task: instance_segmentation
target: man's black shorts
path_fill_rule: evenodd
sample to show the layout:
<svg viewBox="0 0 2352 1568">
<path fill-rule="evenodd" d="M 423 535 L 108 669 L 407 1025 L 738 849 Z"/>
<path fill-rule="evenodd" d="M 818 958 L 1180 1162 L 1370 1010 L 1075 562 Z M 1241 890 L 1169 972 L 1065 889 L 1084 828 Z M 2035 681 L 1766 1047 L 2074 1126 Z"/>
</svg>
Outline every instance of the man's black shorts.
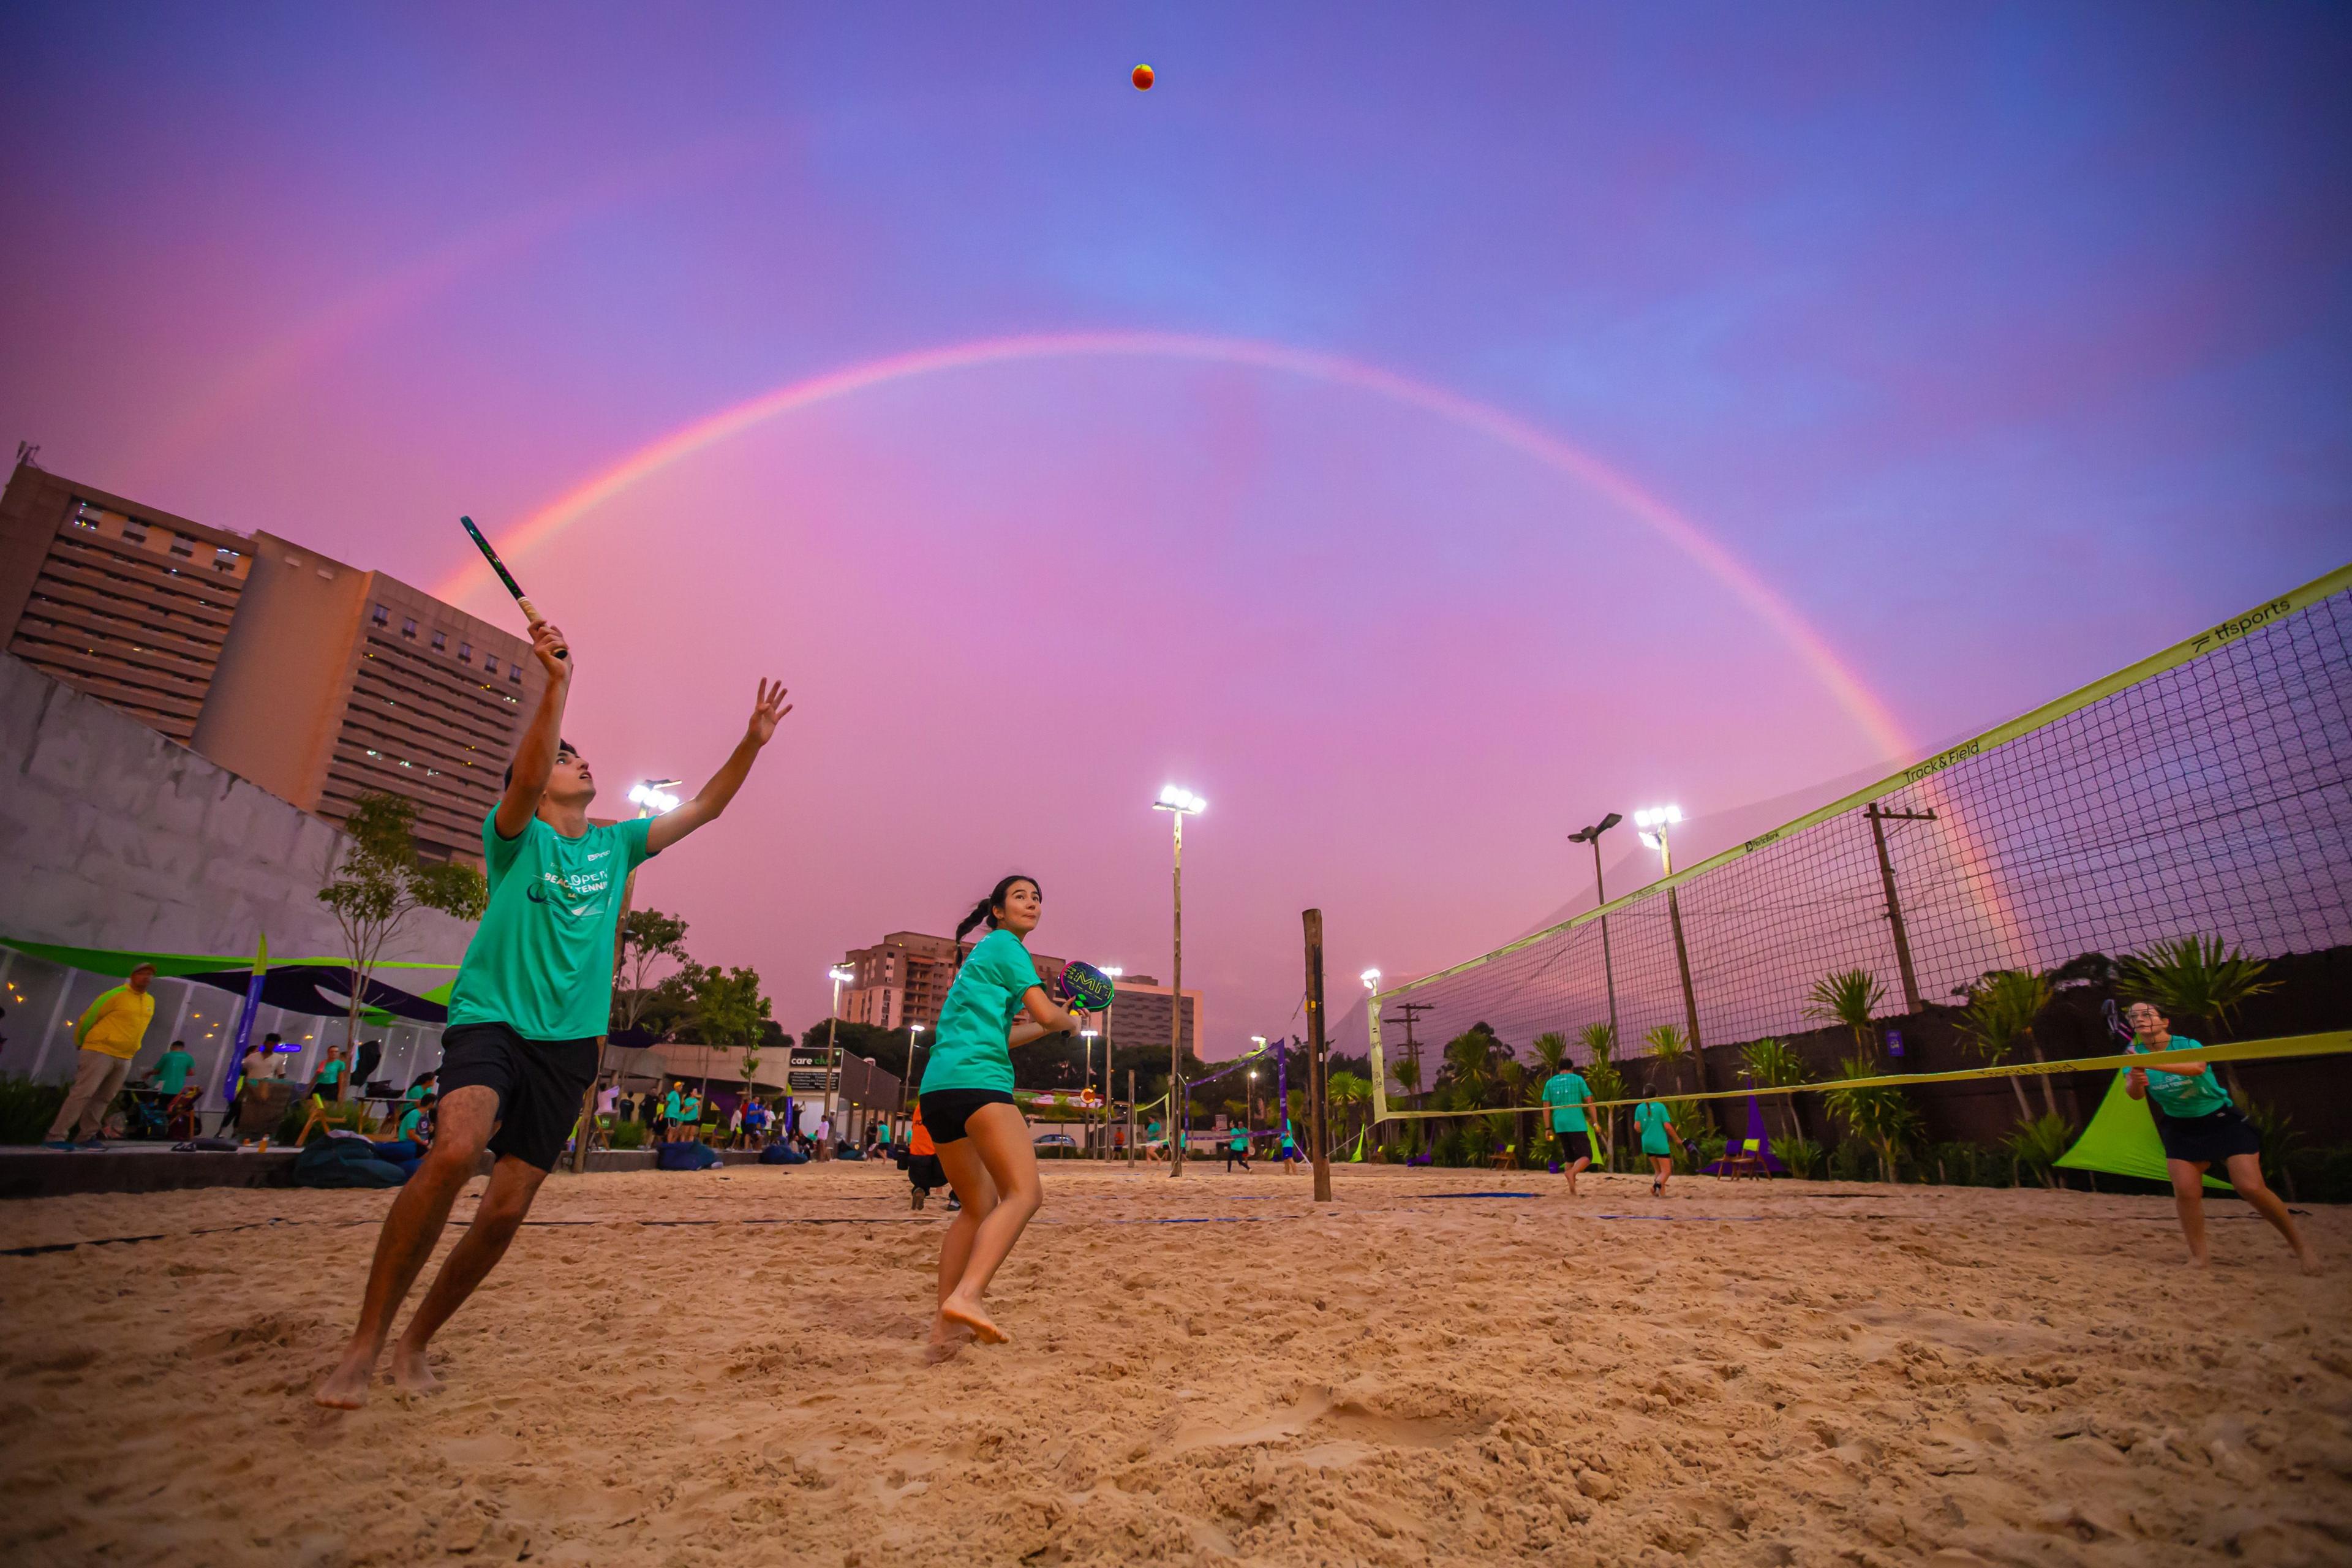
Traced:
<svg viewBox="0 0 2352 1568">
<path fill-rule="evenodd" d="M 1000 1103 L 1009 1105 L 1016 1104 L 1010 1092 L 981 1089 L 947 1089 L 920 1093 L 919 1101 L 923 1121 L 935 1144 L 952 1142 L 967 1137 L 967 1119 L 984 1105 Z"/>
<path fill-rule="evenodd" d="M 1571 1163 L 1580 1159 L 1590 1161 L 1593 1158 L 1590 1136 L 1587 1132 L 1572 1131 L 1555 1131 L 1554 1136 L 1559 1145 L 1563 1163 Z"/>
<path fill-rule="evenodd" d="M 478 1086 L 491 1089 L 499 1095 L 499 1125 L 488 1146 L 496 1155 L 515 1157 L 544 1172 L 552 1170 L 581 1112 L 583 1096 L 595 1079 L 599 1057 L 596 1038 L 549 1041 L 526 1039 L 501 1023 L 457 1025 L 445 1031 L 437 1089 L 444 1101 L 457 1089 Z"/>
</svg>

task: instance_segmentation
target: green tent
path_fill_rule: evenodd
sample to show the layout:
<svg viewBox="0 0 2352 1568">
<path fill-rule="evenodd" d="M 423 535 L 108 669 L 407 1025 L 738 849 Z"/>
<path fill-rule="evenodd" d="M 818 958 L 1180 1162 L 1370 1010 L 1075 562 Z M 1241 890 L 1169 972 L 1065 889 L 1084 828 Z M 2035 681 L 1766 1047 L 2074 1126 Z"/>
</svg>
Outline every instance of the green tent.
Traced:
<svg viewBox="0 0 2352 1568">
<path fill-rule="evenodd" d="M 2168 1184 L 2170 1178 L 2164 1152 L 2146 1101 L 2132 1099 L 2125 1090 L 2126 1073 L 2117 1072 L 2096 1113 L 2073 1147 L 2056 1162 L 2059 1166 L 2141 1178 Z M 2206 1186 L 2228 1192 L 2229 1184 L 2207 1174 Z"/>
</svg>

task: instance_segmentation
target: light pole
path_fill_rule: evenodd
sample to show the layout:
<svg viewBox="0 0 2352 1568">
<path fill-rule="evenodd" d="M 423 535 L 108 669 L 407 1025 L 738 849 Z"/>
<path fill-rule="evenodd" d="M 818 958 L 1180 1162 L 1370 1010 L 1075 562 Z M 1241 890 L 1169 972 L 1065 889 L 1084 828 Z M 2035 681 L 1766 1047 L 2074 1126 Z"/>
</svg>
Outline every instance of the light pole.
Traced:
<svg viewBox="0 0 2352 1568">
<path fill-rule="evenodd" d="M 1685 1005 L 1689 1049 L 1700 1093 L 1708 1092 L 1708 1080 L 1676 890 L 1670 888 L 1667 892 L 1670 921 Z M 1643 842 L 1661 853 L 1664 878 L 1673 876 L 1669 831 L 1671 826 L 1684 820 L 1678 806 L 1669 805 L 1635 811 L 1633 820 Z"/>
<path fill-rule="evenodd" d="M 1595 857 L 1596 906 L 1604 906 L 1607 901 L 1603 883 L 1600 839 L 1602 835 L 1622 820 L 1621 814 L 1610 812 L 1599 822 L 1568 837 L 1570 842 L 1590 843 Z M 1604 972 L 1612 1043 L 1622 1046 L 1622 1042 L 1618 1037 L 1618 1013 L 1613 984 L 1613 961 L 1607 917 L 1603 915 L 1600 921 L 1604 953 Z"/>
<path fill-rule="evenodd" d="M 1117 980 L 1125 973 L 1120 965 L 1107 965 L 1102 972 L 1113 980 L 1113 1002 L 1105 1007 L 1103 1015 L 1103 1036 L 1105 1043 L 1105 1088 L 1103 1097 L 1102 1150 L 1105 1162 L 1108 1161 L 1112 1139 L 1111 1094 L 1113 1079 L 1114 1038 L 1112 1032 L 1112 1016 L 1115 1006 Z"/>
<path fill-rule="evenodd" d="M 1085 1057 L 1082 1069 L 1081 1101 L 1084 1094 L 1091 1087 L 1091 1054 L 1094 1041 L 1098 1037 L 1098 1031 L 1090 1028 L 1078 1031 L 1085 1043 Z M 1108 1068 L 1107 1065 L 1106 1088 L 1108 1088 Z"/>
<path fill-rule="evenodd" d="M 828 1056 L 824 1117 L 829 1123 L 836 1112 L 840 1059 L 837 1043 L 837 1026 L 839 1012 L 839 992 L 842 984 L 856 978 L 856 973 L 842 964 L 828 968 L 827 975 L 832 983 L 832 1003 L 828 1021 Z"/>
<path fill-rule="evenodd" d="M 1188 1108 L 1181 1074 L 1181 1046 L 1183 1017 L 1181 982 L 1181 825 L 1186 816 L 1205 811 L 1205 799 L 1171 784 L 1163 787 L 1152 808 L 1170 812 L 1173 827 L 1172 848 L 1173 963 L 1171 990 L 1171 1059 L 1169 1112 L 1171 1135 L 1170 1178 L 1182 1174 L 1186 1140 L 1179 1116 Z"/>
<path fill-rule="evenodd" d="M 919 1023 L 909 1023 L 909 1049 L 906 1073 L 902 1079 L 899 1096 L 898 1112 L 903 1116 L 907 1110 L 908 1085 L 919 1081 L 915 1077 L 915 1059 L 920 1034 L 926 1026 Z"/>
</svg>

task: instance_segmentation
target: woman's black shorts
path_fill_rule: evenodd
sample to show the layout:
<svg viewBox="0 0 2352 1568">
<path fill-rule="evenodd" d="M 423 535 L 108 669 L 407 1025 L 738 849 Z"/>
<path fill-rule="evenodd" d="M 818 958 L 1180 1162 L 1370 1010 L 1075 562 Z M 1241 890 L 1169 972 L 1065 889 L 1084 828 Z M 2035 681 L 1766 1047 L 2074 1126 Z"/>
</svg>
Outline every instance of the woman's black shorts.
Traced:
<svg viewBox="0 0 2352 1568">
<path fill-rule="evenodd" d="M 920 1093 L 919 1098 L 923 1123 L 936 1145 L 963 1140 L 967 1135 L 966 1121 L 981 1108 L 992 1104 L 1014 1105 L 1013 1096 L 1007 1091 L 976 1089 L 946 1089 Z"/>
<path fill-rule="evenodd" d="M 2151 1103 L 2150 1110 L 2168 1160 L 2221 1165 L 2233 1155 L 2261 1153 L 2259 1133 L 2235 1106 L 2223 1107 L 2203 1116 L 2186 1119 L 2173 1118 Z"/>
</svg>

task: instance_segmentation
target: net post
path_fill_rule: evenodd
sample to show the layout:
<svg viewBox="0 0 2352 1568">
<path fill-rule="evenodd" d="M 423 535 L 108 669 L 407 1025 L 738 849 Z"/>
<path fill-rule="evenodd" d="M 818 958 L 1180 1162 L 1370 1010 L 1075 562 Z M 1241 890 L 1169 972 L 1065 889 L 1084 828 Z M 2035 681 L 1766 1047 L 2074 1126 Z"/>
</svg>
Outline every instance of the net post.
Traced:
<svg viewBox="0 0 2352 1568">
<path fill-rule="evenodd" d="M 1386 1072 L 1381 1037 L 1381 996 L 1375 992 L 1368 1004 L 1369 1035 L 1369 1062 L 1374 1114 L 1373 1122 L 1376 1126 L 1389 1120 L 1388 1099 L 1385 1087 Z"/>
</svg>

